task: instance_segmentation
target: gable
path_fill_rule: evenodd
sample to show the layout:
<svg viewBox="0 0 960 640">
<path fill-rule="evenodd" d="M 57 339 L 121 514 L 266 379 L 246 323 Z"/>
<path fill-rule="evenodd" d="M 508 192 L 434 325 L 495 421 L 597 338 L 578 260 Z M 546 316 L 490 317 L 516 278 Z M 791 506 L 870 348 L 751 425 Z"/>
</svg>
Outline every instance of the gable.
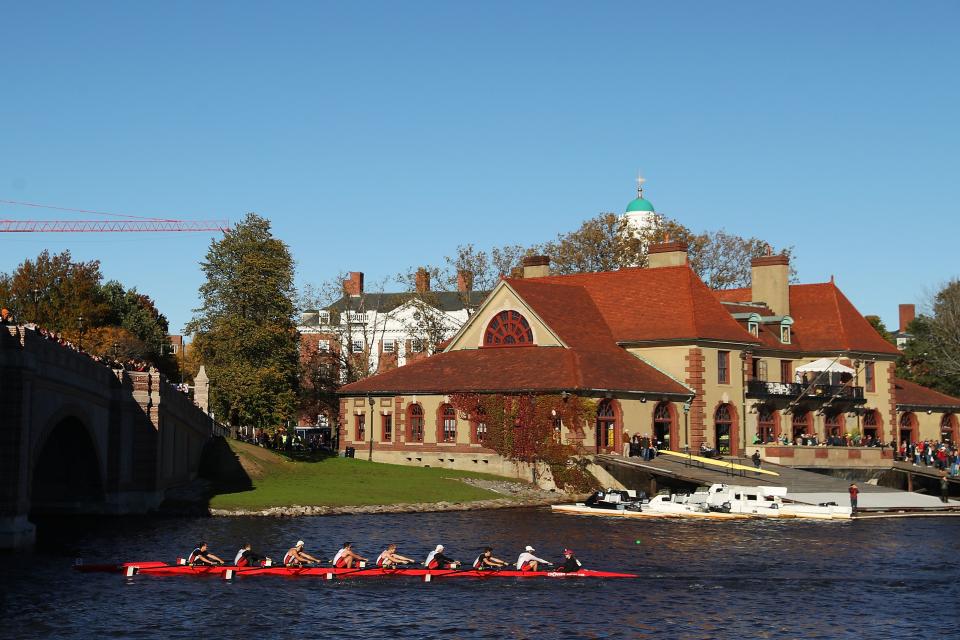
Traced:
<svg viewBox="0 0 960 640">
<path fill-rule="evenodd" d="M 453 338 L 445 350 L 447 352 L 468 349 L 478 349 L 483 345 L 484 335 L 490 322 L 495 316 L 504 311 L 515 311 L 521 314 L 529 324 L 533 334 L 533 343 L 538 346 L 566 346 L 557 335 L 538 315 L 505 281 L 501 281 L 487 299 Z"/>
</svg>

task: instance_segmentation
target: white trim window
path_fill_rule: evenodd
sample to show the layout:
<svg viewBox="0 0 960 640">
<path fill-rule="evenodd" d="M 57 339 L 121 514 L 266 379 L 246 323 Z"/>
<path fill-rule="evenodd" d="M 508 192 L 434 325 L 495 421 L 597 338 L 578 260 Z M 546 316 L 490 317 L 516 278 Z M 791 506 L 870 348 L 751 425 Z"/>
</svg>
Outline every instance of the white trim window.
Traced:
<svg viewBox="0 0 960 640">
<path fill-rule="evenodd" d="M 326 326 L 330 324 L 331 316 L 330 311 L 320 311 L 318 315 L 318 324 Z"/>
<path fill-rule="evenodd" d="M 352 353 L 363 353 L 364 349 L 364 343 L 362 339 L 352 339 Z"/>
<path fill-rule="evenodd" d="M 391 338 L 385 338 L 383 341 L 383 353 L 387 354 L 391 354 L 395 352 L 396 348 L 396 343 L 395 339 Z"/>
<path fill-rule="evenodd" d="M 330 340 L 322 339 L 318 341 L 317 346 L 317 350 L 322 353 L 330 353 Z"/>
<path fill-rule="evenodd" d="M 412 338 L 410 342 L 411 346 L 411 352 L 416 353 L 421 353 L 424 349 L 422 340 L 418 338 Z"/>
</svg>

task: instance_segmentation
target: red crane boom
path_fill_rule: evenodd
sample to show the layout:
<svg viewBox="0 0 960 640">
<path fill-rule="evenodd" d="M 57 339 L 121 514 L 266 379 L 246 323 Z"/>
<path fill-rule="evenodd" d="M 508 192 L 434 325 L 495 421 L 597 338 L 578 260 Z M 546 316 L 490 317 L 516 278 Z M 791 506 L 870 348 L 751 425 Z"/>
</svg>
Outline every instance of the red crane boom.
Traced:
<svg viewBox="0 0 960 640">
<path fill-rule="evenodd" d="M 127 220 L 0 220 L 0 232 L 13 233 L 54 232 L 180 232 L 229 231 L 229 223 L 225 220 L 196 220 L 134 219 Z"/>
</svg>

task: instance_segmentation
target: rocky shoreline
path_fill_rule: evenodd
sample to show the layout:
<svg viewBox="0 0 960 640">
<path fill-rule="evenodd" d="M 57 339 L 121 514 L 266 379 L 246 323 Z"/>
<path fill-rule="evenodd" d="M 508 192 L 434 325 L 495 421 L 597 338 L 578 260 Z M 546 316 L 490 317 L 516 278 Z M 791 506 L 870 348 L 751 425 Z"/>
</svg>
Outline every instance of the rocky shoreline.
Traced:
<svg viewBox="0 0 960 640">
<path fill-rule="evenodd" d="M 209 509 L 210 515 L 225 517 L 247 517 L 251 516 L 280 517 L 373 514 L 443 512 L 533 507 L 576 501 L 583 496 L 556 491 L 545 491 L 528 484 L 506 481 L 494 481 L 468 478 L 460 480 L 474 486 L 504 495 L 504 498 L 463 502 L 452 502 L 414 503 L 379 505 L 307 506 L 296 505 L 249 510 L 243 509 Z"/>
</svg>

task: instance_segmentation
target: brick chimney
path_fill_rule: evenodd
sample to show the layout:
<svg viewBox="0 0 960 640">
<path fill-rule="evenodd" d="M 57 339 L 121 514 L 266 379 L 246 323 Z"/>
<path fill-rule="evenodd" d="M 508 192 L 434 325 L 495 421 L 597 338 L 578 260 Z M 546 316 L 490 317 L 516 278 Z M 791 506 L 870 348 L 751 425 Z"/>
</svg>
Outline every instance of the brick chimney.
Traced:
<svg viewBox="0 0 960 640">
<path fill-rule="evenodd" d="M 550 276 L 550 271 L 549 267 L 550 261 L 549 256 L 539 255 L 525 257 L 522 261 L 523 273 L 523 278 L 526 279 Z"/>
<path fill-rule="evenodd" d="M 415 280 L 415 288 L 418 293 L 424 293 L 430 291 L 430 273 L 424 268 L 419 268 L 416 273 Z"/>
<path fill-rule="evenodd" d="M 765 303 L 776 316 L 785 316 L 790 314 L 789 287 L 789 258 L 785 255 L 772 255 L 768 247 L 768 255 L 755 258 L 751 261 L 751 275 L 752 301 Z"/>
<path fill-rule="evenodd" d="M 466 270 L 458 270 L 457 275 L 457 289 L 459 292 L 464 293 L 471 291 L 473 287 L 473 272 Z"/>
<path fill-rule="evenodd" d="M 906 334 L 908 325 L 915 319 L 915 304 L 899 304 L 899 331 Z"/>
<path fill-rule="evenodd" d="M 688 259 L 688 247 L 686 243 L 678 241 L 670 241 L 669 238 L 661 243 L 651 245 L 648 249 L 648 268 L 656 268 L 678 266 L 686 264 Z"/>
<path fill-rule="evenodd" d="M 348 279 L 343 281 L 343 288 L 346 295 L 359 297 L 363 294 L 364 274 L 361 272 L 350 272 Z"/>
</svg>

